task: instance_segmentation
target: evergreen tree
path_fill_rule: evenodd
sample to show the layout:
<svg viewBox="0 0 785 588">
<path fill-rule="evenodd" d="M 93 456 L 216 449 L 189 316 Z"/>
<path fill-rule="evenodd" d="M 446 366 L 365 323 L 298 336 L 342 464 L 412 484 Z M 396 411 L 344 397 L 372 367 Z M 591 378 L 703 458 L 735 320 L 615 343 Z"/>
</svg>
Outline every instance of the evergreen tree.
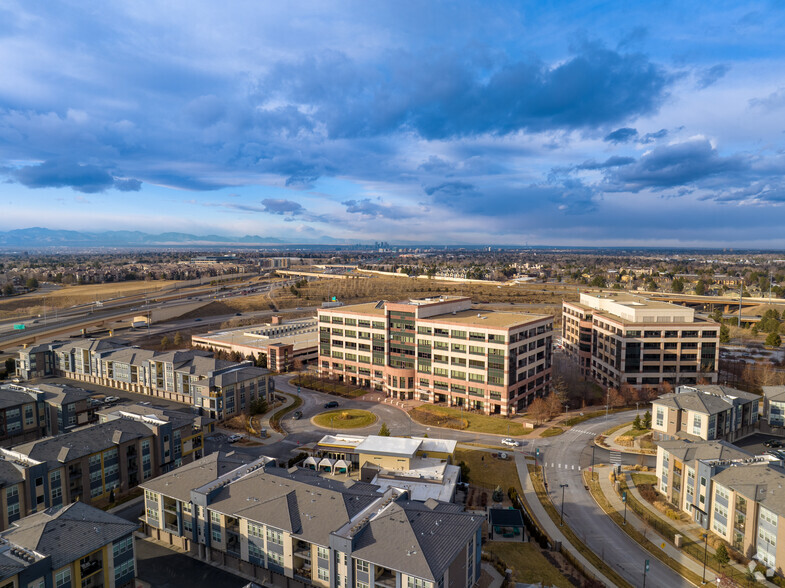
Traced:
<svg viewBox="0 0 785 588">
<path fill-rule="evenodd" d="M 391 434 L 389 429 L 387 425 L 383 422 L 380 429 L 378 433 L 378 436 L 382 436 L 389 437 Z"/>
<path fill-rule="evenodd" d="M 652 420 L 650 411 L 647 410 L 643 418 L 643 424 L 645 429 L 649 429 L 651 428 Z"/>
</svg>

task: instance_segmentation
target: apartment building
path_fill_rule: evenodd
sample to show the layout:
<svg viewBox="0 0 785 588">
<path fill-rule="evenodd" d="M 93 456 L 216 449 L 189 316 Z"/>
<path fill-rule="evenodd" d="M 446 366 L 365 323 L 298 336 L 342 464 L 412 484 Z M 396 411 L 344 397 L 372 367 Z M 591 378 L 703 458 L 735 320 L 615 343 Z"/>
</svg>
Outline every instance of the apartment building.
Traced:
<svg viewBox="0 0 785 588">
<path fill-rule="evenodd" d="M 203 455 L 205 429 L 210 430 L 212 423 L 203 418 L 176 411 L 167 411 L 146 406 L 117 406 L 98 415 L 102 422 L 61 435 L 15 446 L 10 449 L 0 449 L 0 529 L 8 528 L 11 523 L 47 508 L 79 501 L 88 503 L 107 501 L 110 497 L 123 495 L 143 481 L 193 461 Z"/>
<path fill-rule="evenodd" d="M 658 386 L 666 382 L 673 385 L 717 382 L 719 337 L 720 325 L 696 318 L 693 309 L 621 292 L 581 293 L 579 303 L 563 302 L 562 340 L 565 352 L 577 362 L 583 375 L 606 387 L 632 386 L 637 388 Z"/>
<path fill-rule="evenodd" d="M 325 588 L 408 588 L 471 587 L 479 580 L 480 570 L 482 516 L 463 512 L 460 506 L 435 500 L 413 502 L 405 491 L 390 488 L 382 492 L 378 486 L 361 482 L 346 483 L 321 477 L 315 472 L 299 468 L 279 469 L 266 457 L 211 478 L 212 473 L 230 468 L 224 455 L 215 454 L 173 473 L 145 482 L 145 530 L 154 538 L 169 541 L 206 559 L 247 573 L 266 585 L 284 583 L 286 578 Z"/>
<path fill-rule="evenodd" d="M 245 357 L 250 356 L 257 357 L 261 354 L 266 360 L 268 368 L 276 372 L 286 372 L 294 369 L 295 365 L 301 366 L 316 362 L 318 354 L 318 323 L 315 317 L 282 322 L 279 317 L 274 317 L 269 324 L 247 326 L 240 328 L 211 331 L 204 335 L 192 336 L 192 344 L 213 351 L 221 350 L 229 352 L 238 352 Z"/>
<path fill-rule="evenodd" d="M 21 520 L 0 534 L 0 583 L 4 588 L 59 587 L 63 588 L 80 587 L 130 588 L 135 585 L 136 567 L 133 533 L 138 528 L 136 524 L 77 501 L 69 506 L 50 508 Z"/>
<path fill-rule="evenodd" d="M 762 432 L 785 436 L 785 386 L 763 386 L 763 407 L 761 421 L 761 428 Z"/>
<path fill-rule="evenodd" d="M 658 480 L 656 489 L 672 504 L 690 516 L 699 524 L 708 529 L 712 503 L 711 481 L 715 475 L 732 464 L 766 462 L 771 456 L 756 457 L 752 454 L 726 441 L 703 441 L 671 440 L 657 442 L 656 474 Z"/>
<path fill-rule="evenodd" d="M 714 440 L 721 439 L 732 441 L 748 436 L 758 431 L 758 418 L 760 398 L 758 395 L 719 385 L 698 385 L 696 386 L 679 386 L 674 393 L 664 395 L 652 401 L 652 430 L 661 432 L 666 438 L 675 436 L 691 439 Z"/>
<path fill-rule="evenodd" d="M 546 395 L 550 389 L 553 317 L 515 312 L 504 312 L 473 308 L 469 297 L 445 296 L 437 298 L 414 299 L 401 302 L 380 302 L 319 309 L 319 371 L 321 375 L 381 390 L 389 397 L 460 406 L 490 414 L 513 415 L 527 407 L 534 398 Z"/>
<path fill-rule="evenodd" d="M 274 383 L 267 370 L 255 367 L 249 362 L 239 363 L 214 359 L 209 351 L 183 350 L 159 352 L 129 346 L 124 342 L 112 339 L 87 339 L 49 344 L 47 353 L 51 354 L 50 370 L 43 375 L 55 375 L 125 391 L 149 395 L 192 405 L 202 413 L 216 420 L 224 420 L 244 411 L 258 397 L 272 398 Z M 27 350 L 21 350 L 18 362 L 20 376 L 27 378 L 32 372 L 28 367 Z"/>
<path fill-rule="evenodd" d="M 8 384 L 0 386 L 0 446 L 6 447 L 19 443 L 66 432 L 77 426 L 81 426 L 97 421 L 96 411 L 101 402 L 93 398 L 97 393 L 62 384 L 41 384 L 34 386 Z"/>
<path fill-rule="evenodd" d="M 736 467 L 729 467 L 714 476 L 712 488 L 713 498 L 711 516 L 711 531 L 725 540 L 742 553 L 756 559 L 771 569 L 781 570 L 785 562 L 785 468 L 769 463 L 760 463 Z"/>
</svg>

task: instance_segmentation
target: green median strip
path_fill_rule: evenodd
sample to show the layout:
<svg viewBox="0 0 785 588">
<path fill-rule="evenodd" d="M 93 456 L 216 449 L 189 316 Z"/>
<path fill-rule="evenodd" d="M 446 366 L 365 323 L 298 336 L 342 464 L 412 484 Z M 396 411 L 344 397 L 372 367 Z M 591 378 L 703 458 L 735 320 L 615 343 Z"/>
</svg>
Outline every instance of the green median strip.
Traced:
<svg viewBox="0 0 785 588">
<path fill-rule="evenodd" d="M 295 410 L 301 406 L 303 402 L 301 397 L 278 391 L 276 393 L 285 395 L 294 400 L 292 404 L 281 409 L 274 413 L 269 422 L 271 427 L 280 433 L 284 433 L 280 425 L 280 422 L 283 417 L 290 412 Z"/>
<path fill-rule="evenodd" d="M 628 582 L 609 566 L 605 562 L 583 543 L 567 524 L 559 528 L 563 534 L 573 547 L 607 578 L 613 582 L 615 586 L 632 588 L 632 585 Z M 546 493 L 541 473 L 538 466 L 532 465 L 527 465 L 535 491 L 541 503 L 552 520 L 557 525 L 559 525 L 560 519 L 560 515 L 549 499 Z"/>
</svg>

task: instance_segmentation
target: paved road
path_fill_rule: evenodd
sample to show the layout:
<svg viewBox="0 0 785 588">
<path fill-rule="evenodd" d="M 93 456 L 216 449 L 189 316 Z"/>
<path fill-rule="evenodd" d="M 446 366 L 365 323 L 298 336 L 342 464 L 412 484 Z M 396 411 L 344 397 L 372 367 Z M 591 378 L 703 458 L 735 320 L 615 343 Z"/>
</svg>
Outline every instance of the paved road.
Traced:
<svg viewBox="0 0 785 588">
<path fill-rule="evenodd" d="M 641 586 L 643 581 L 643 567 L 646 559 L 650 560 L 650 569 L 646 581 L 649 586 L 674 588 L 692 585 L 641 547 L 617 526 L 596 504 L 583 484 L 582 471 L 591 465 L 591 442 L 593 435 L 630 419 L 630 413 L 622 413 L 587 421 L 557 437 L 553 437 L 541 444 L 541 463 L 546 463 L 545 472 L 551 498 L 557 509 L 561 508 L 562 484 L 569 484 L 564 489 L 564 511 L 565 523 L 571 527 L 584 543 L 634 586 Z M 597 448 L 595 452 L 596 463 L 608 463 L 609 452 Z M 623 463 L 638 464 L 638 456 L 623 455 Z M 653 464 L 653 458 L 643 460 Z"/>
<path fill-rule="evenodd" d="M 185 586 L 192 588 L 240 588 L 246 585 L 248 581 L 211 565 L 165 547 L 150 541 L 136 539 L 135 544 L 135 549 L 137 557 L 137 564 L 138 578 L 147 582 L 154 588 L 181 588 Z"/>
</svg>

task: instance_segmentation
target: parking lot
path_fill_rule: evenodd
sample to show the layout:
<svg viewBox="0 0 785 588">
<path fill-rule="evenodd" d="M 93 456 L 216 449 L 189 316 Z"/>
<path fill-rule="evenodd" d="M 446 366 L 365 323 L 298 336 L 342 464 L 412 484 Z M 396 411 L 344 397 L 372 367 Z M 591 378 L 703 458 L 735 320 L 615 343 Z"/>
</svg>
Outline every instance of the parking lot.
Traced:
<svg viewBox="0 0 785 588">
<path fill-rule="evenodd" d="M 780 448 L 766 446 L 766 441 L 781 442 L 782 446 L 781 450 L 785 451 L 785 439 L 764 434 L 759 433 L 734 442 L 735 445 L 755 455 L 759 455 L 774 450 L 780 450 Z"/>
</svg>

